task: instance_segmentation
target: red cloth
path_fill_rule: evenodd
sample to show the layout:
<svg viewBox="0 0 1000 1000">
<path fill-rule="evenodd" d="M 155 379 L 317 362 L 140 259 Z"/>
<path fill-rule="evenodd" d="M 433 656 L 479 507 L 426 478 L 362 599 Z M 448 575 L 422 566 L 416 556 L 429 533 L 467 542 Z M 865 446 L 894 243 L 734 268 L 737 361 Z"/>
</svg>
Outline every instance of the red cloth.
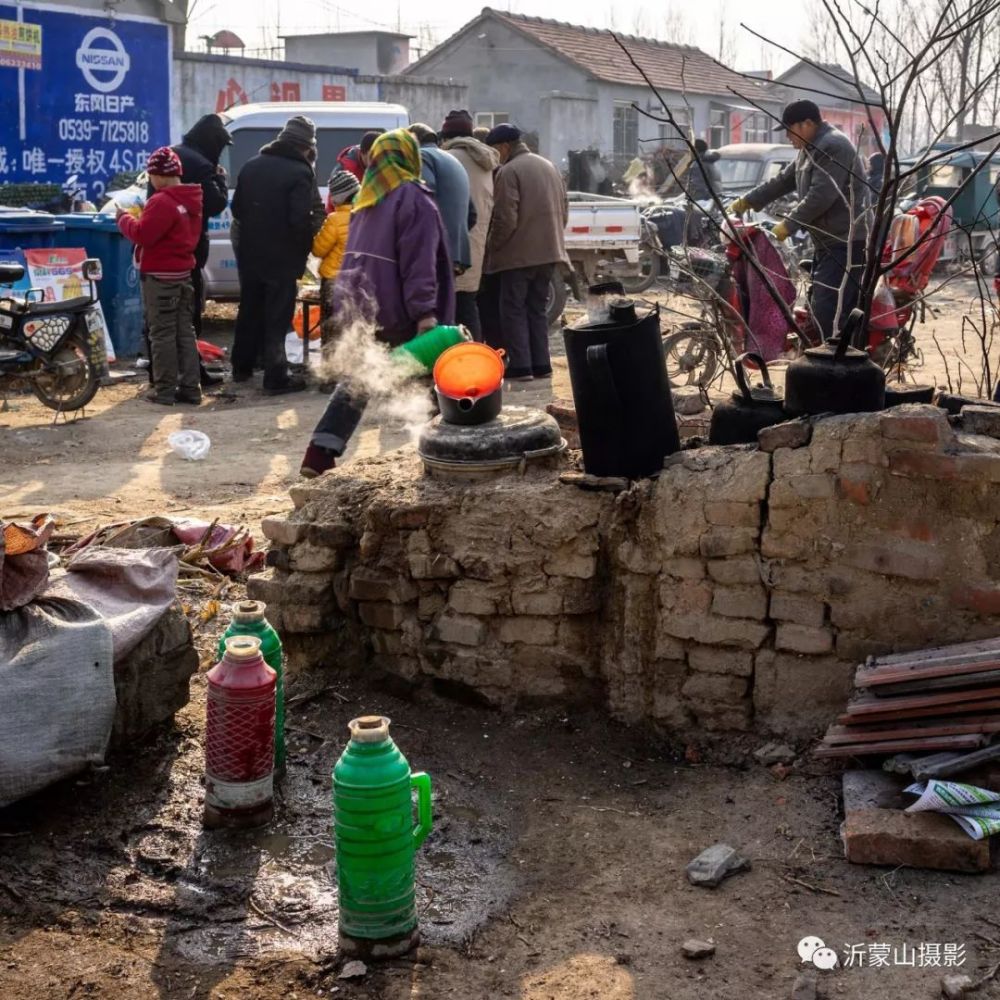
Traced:
<svg viewBox="0 0 1000 1000">
<path fill-rule="evenodd" d="M 342 168 L 355 176 L 360 183 L 363 179 L 366 167 L 361 163 L 360 154 L 360 148 L 357 144 L 343 149 L 337 158 L 337 162 Z"/>
<path fill-rule="evenodd" d="M 137 246 L 137 257 L 141 273 L 178 273 L 189 272 L 195 268 L 195 249 L 201 237 L 202 209 L 202 187 L 194 184 L 182 184 L 165 188 L 153 194 L 147 202 L 139 219 L 127 214 L 120 215 L 117 225 L 120 231 Z"/>
<path fill-rule="evenodd" d="M 733 265 L 733 280 L 738 293 L 745 329 L 745 349 L 760 354 L 768 363 L 784 354 L 789 326 L 787 319 L 762 278 L 748 263 L 742 250 L 734 242 L 728 250 L 736 259 Z M 741 237 L 748 241 L 757 261 L 767 274 L 773 286 L 787 305 L 791 306 L 796 297 L 796 288 L 789 276 L 778 251 L 763 232 L 753 227 L 746 227 Z"/>
</svg>

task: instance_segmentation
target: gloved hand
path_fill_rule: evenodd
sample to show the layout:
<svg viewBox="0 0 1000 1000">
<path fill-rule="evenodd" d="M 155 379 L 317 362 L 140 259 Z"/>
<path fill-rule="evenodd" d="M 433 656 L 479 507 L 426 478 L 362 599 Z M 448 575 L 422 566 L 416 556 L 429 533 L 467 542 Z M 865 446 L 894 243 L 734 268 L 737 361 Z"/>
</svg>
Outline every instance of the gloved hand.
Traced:
<svg viewBox="0 0 1000 1000">
<path fill-rule="evenodd" d="M 779 241 L 784 241 L 790 236 L 791 232 L 790 227 L 787 220 L 781 220 L 771 231 L 772 236 Z"/>
<path fill-rule="evenodd" d="M 727 213 L 733 215 L 742 215 L 751 210 L 752 207 L 745 197 L 741 197 L 730 203 L 727 209 Z"/>
</svg>

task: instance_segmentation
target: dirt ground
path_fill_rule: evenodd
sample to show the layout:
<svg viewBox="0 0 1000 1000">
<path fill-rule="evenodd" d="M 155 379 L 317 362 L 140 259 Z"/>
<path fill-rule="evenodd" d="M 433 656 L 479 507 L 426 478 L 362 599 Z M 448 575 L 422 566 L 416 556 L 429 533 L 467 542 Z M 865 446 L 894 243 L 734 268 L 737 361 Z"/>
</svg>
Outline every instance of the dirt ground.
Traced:
<svg viewBox="0 0 1000 1000">
<path fill-rule="evenodd" d="M 137 998 L 431 998 L 550 1000 L 733 1000 L 787 998 L 801 968 L 795 945 L 805 936 L 818 936 L 842 955 L 853 944 L 887 943 L 897 950 L 934 942 L 964 945 L 964 971 L 975 980 L 1000 962 L 996 877 L 852 867 L 841 857 L 838 771 L 803 758 L 784 781 L 751 760 L 757 739 L 724 740 L 697 748 L 671 745 L 599 718 L 547 710 L 515 717 L 422 694 L 408 700 L 336 671 L 295 679 L 288 689 L 289 768 L 278 797 L 278 817 L 267 829 L 239 835 L 201 830 L 205 670 L 223 621 L 215 620 L 197 631 L 203 671 L 192 681 L 192 701 L 172 726 L 87 774 L 0 813 L 0 997 L 16 1000 L 92 997 Z M 319 392 L 269 400 L 254 387 L 229 387 L 198 409 L 161 410 L 138 399 L 139 382 L 104 389 L 81 421 L 51 425 L 51 414 L 28 397 L 14 397 L 0 414 L 0 518 L 54 512 L 67 536 L 116 520 L 172 512 L 251 525 L 290 506 L 287 497 L 309 429 L 325 403 Z M 418 892 L 425 943 L 412 957 L 372 968 L 361 980 L 341 980 L 330 830 L 330 770 L 343 748 L 349 718 L 374 711 L 392 717 L 395 737 L 414 766 L 433 775 L 436 828 L 419 855 Z M 822 997 L 866 1000 L 940 996 L 941 969 L 896 964 L 817 973 Z M 688 885 L 683 868 L 702 849 L 723 840 L 751 858 L 754 867 L 712 891 Z M 167 434 L 184 426 L 207 431 L 213 446 L 205 462 L 186 462 L 169 452 Z M 511 390 L 530 406 L 569 392 L 564 359 L 555 358 L 555 381 Z M 406 434 L 368 423 L 358 437 L 356 456 L 396 447 Z M 962 289 L 933 322 L 943 344 L 959 343 Z M 682 958 L 681 943 L 692 936 L 714 941 L 717 954 L 698 963 Z M 919 381 L 939 379 L 930 353 Z M 988 983 L 975 996 L 1000 996 L 1000 984 Z"/>
</svg>

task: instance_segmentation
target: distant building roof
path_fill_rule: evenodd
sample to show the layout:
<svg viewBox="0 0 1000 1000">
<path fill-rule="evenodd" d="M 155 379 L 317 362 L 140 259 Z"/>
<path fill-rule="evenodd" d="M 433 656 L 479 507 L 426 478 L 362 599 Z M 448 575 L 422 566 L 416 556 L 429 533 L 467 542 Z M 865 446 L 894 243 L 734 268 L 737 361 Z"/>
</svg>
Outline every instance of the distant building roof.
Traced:
<svg viewBox="0 0 1000 1000">
<path fill-rule="evenodd" d="M 646 82 L 624 53 L 610 30 L 580 26 L 549 19 L 502 12 L 485 7 L 479 16 L 415 63 L 407 67 L 406 73 L 419 72 L 419 67 L 446 49 L 461 36 L 482 24 L 484 20 L 493 19 L 528 37 L 536 43 L 595 78 L 607 82 L 643 86 Z M 770 96 L 773 92 L 763 81 L 759 83 L 746 79 L 697 48 L 658 40 L 619 34 L 629 53 L 655 86 L 675 93 L 686 91 L 695 94 L 733 96 L 732 91 Z"/>
<path fill-rule="evenodd" d="M 803 68 L 816 70 L 824 81 L 818 89 L 824 89 L 833 94 L 856 101 L 860 100 L 858 89 L 859 83 L 854 75 L 847 69 L 835 63 L 808 62 L 801 60 L 776 78 L 778 82 L 794 88 L 793 78 Z M 861 81 L 860 87 L 864 100 L 870 104 L 881 105 L 882 99 L 879 93 Z M 822 105 L 822 95 L 813 94 L 816 103 Z"/>
<path fill-rule="evenodd" d="M 278 37 L 285 39 L 318 38 L 353 38 L 374 36 L 408 40 L 417 37 L 409 34 L 376 29 L 371 30 L 341 31 L 314 32 L 282 34 Z"/>
</svg>

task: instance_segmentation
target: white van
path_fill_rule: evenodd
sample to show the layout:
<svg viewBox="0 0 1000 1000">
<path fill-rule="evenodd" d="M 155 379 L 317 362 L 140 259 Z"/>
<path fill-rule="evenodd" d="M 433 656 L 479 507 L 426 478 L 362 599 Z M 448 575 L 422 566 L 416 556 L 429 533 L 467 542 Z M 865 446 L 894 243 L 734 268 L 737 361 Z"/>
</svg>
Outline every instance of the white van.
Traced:
<svg viewBox="0 0 1000 1000">
<path fill-rule="evenodd" d="M 318 154 L 316 169 L 324 200 L 326 181 L 335 166 L 338 154 L 348 146 L 358 143 L 365 132 L 372 130 L 388 130 L 408 126 L 408 111 L 400 105 L 372 102 L 302 102 L 298 103 L 260 103 L 235 106 L 221 116 L 234 141 L 224 152 L 221 161 L 228 173 L 231 199 L 239 171 L 248 160 L 259 152 L 261 147 L 274 140 L 287 120 L 296 115 L 304 115 L 316 123 Z M 236 263 L 230 240 L 231 213 L 227 210 L 209 222 L 210 251 L 205 271 L 206 298 L 235 300 L 240 295 Z"/>
</svg>

